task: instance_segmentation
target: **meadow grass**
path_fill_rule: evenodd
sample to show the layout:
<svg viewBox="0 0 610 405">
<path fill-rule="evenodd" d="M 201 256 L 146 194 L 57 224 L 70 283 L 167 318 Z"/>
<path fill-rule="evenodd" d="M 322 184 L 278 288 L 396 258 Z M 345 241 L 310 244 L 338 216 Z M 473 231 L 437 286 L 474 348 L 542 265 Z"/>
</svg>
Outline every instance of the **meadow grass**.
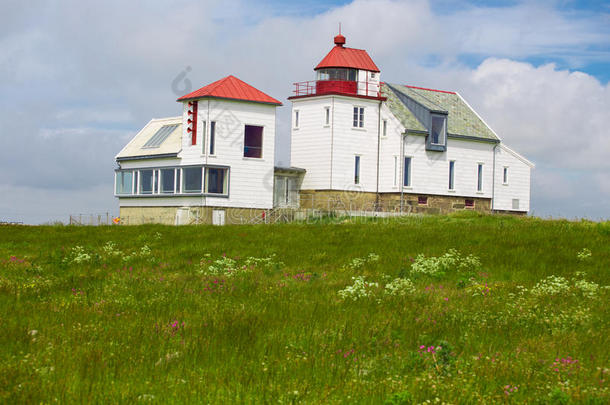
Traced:
<svg viewBox="0 0 610 405">
<path fill-rule="evenodd" d="M 284 225 L 171 227 L 154 225 L 120 227 L 0 226 L 0 401 L 6 403 L 96 402 L 211 403 L 485 403 L 609 403 L 609 335 L 607 305 L 610 292 L 610 224 L 467 214 L 445 216 L 355 220 L 334 218 Z"/>
</svg>

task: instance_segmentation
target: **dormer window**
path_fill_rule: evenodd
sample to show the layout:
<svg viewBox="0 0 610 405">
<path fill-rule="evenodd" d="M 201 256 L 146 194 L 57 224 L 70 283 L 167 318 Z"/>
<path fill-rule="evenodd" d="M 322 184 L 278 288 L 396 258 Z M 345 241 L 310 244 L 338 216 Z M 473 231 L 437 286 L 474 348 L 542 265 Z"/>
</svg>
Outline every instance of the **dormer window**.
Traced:
<svg viewBox="0 0 610 405">
<path fill-rule="evenodd" d="M 446 149 L 447 136 L 446 131 L 447 131 L 446 127 L 447 116 L 443 114 L 430 114 L 430 129 L 428 138 L 426 144 L 426 150 L 445 151 Z"/>
<path fill-rule="evenodd" d="M 436 115 L 432 115 L 431 120 L 431 143 L 434 145 L 445 145 L 445 126 L 446 118 L 442 116 Z"/>
</svg>

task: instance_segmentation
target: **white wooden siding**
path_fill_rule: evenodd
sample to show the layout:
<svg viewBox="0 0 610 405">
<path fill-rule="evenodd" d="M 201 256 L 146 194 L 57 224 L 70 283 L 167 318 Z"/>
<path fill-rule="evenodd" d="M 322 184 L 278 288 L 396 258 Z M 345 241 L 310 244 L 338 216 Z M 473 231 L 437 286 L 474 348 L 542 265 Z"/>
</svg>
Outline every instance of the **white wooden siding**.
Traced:
<svg viewBox="0 0 610 405">
<path fill-rule="evenodd" d="M 494 210 L 521 211 L 529 212 L 530 206 L 530 186 L 531 166 L 508 148 L 501 144 L 496 150 L 495 192 L 493 206 Z M 508 180 L 505 185 L 503 181 L 503 174 L 504 166 L 508 168 Z M 513 199 L 519 199 L 519 209 L 513 209 Z"/>
<path fill-rule="evenodd" d="M 330 173 L 331 167 L 331 140 L 333 136 L 334 114 L 334 97 L 330 96 L 293 100 L 291 131 L 291 166 L 307 169 L 301 189 L 331 189 Z M 330 124 L 326 125 L 325 107 L 330 107 Z M 295 110 L 299 110 L 299 129 L 295 128 Z"/>
</svg>

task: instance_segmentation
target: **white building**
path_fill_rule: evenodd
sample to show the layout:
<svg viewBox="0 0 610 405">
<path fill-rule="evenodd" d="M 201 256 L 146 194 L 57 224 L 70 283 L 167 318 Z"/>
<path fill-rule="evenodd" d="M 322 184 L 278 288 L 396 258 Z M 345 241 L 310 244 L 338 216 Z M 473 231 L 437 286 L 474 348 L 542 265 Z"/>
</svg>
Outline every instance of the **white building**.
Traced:
<svg viewBox="0 0 610 405">
<path fill-rule="evenodd" d="M 274 161 L 276 108 L 280 102 L 233 76 L 229 76 L 177 99 L 184 105 L 182 117 L 151 120 L 115 157 L 120 169 L 116 170 L 115 193 L 120 203 L 120 216 L 124 223 L 161 222 L 177 224 L 199 222 L 247 222 L 273 206 Z"/>
<path fill-rule="evenodd" d="M 115 194 L 119 199 L 122 222 L 127 223 L 158 222 L 178 224 L 200 222 L 223 224 L 262 221 L 272 208 L 305 208 L 380 211 L 444 213 L 462 209 L 524 213 L 529 210 L 531 163 L 506 146 L 458 93 L 381 82 L 379 70 L 366 51 L 344 47 L 346 38 L 338 34 L 333 48 L 316 67 L 316 80 L 297 84 L 292 98 L 291 168 L 274 167 L 276 108 L 280 102 L 233 76 L 226 77 L 178 99 L 183 105 L 182 117 L 151 120 L 116 156 Z"/>
<path fill-rule="evenodd" d="M 296 83 L 295 95 L 289 98 L 292 102 L 291 164 L 306 170 L 301 187 L 301 204 L 319 208 L 336 207 L 414 212 L 448 212 L 458 209 L 526 213 L 529 209 L 531 163 L 508 147 L 458 93 L 381 82 L 379 69 L 365 50 L 345 48 L 345 37 L 338 35 L 331 51 L 315 68 L 317 76 L 315 81 Z"/>
</svg>

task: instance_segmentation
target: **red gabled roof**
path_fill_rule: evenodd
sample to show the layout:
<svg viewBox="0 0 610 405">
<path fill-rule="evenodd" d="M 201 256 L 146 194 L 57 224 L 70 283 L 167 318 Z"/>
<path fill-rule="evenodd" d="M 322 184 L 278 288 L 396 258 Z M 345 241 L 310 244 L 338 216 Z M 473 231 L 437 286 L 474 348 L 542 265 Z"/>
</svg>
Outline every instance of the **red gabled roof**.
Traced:
<svg viewBox="0 0 610 405">
<path fill-rule="evenodd" d="M 346 38 L 339 34 L 335 39 L 335 44 L 336 44 L 326 56 L 314 69 L 338 67 L 352 68 L 377 72 L 381 72 L 365 50 L 343 47 Z"/>
<path fill-rule="evenodd" d="M 261 103 L 277 105 L 282 105 L 282 103 L 234 76 L 230 75 L 181 97 L 176 101 L 183 101 L 208 97 L 226 99 L 247 101 Z"/>
</svg>

